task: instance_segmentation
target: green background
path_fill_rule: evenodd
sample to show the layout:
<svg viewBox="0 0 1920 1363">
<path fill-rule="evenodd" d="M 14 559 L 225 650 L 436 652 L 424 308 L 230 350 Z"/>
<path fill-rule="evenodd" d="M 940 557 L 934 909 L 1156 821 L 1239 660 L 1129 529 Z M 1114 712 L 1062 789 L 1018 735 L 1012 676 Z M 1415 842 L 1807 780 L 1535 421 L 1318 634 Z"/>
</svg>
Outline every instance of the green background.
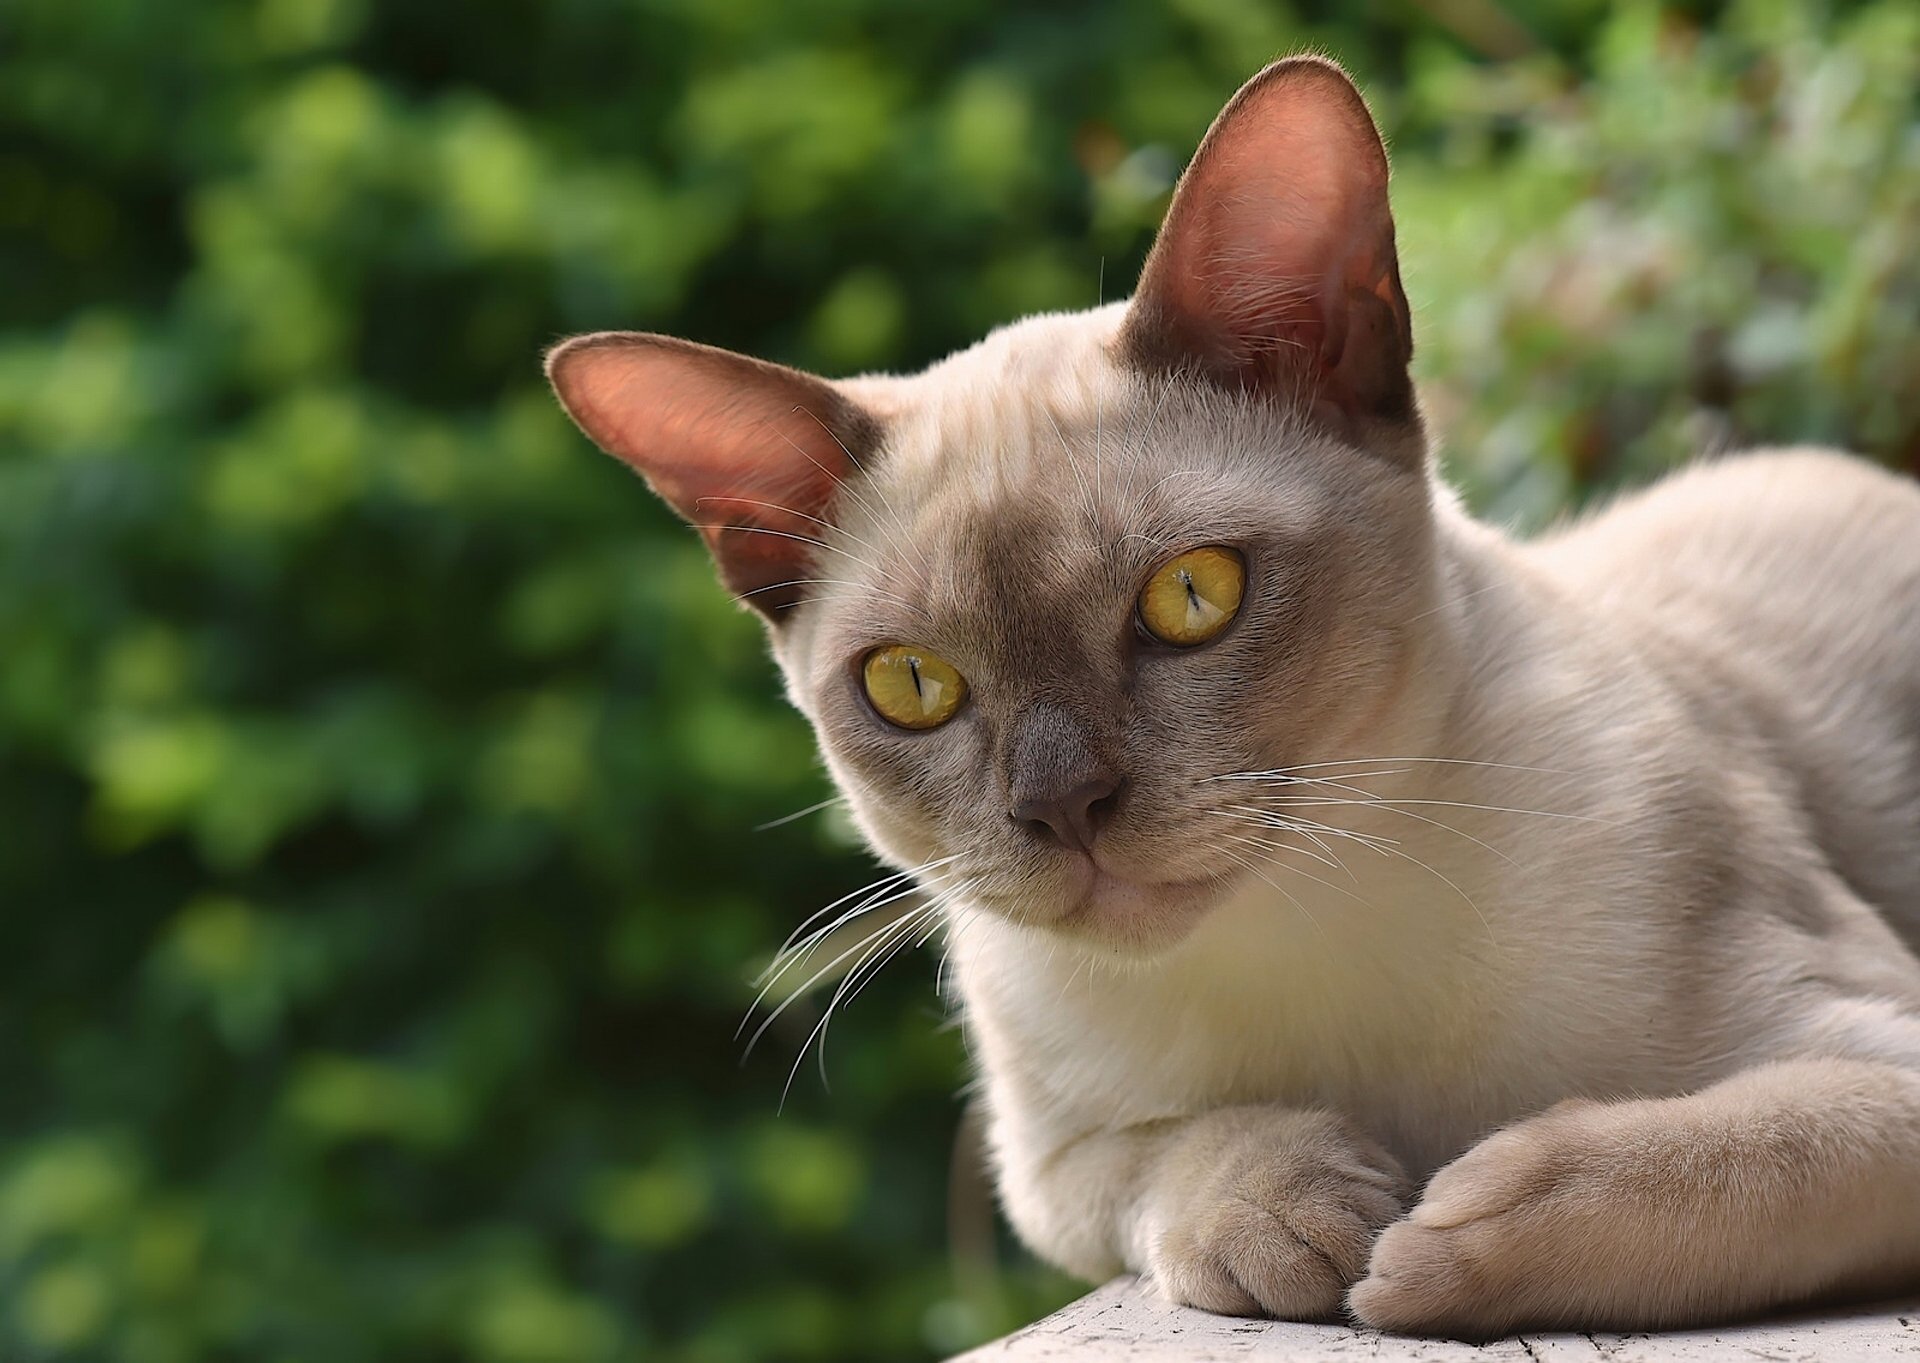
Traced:
<svg viewBox="0 0 1920 1363">
<path fill-rule="evenodd" d="M 1470 0 L 1288 4 L 1227 0 L 997 6 L 978 0 L 8 1 L 0 7 L 0 1356 L 125 1361 L 908 1359 L 948 1352 L 1010 1327 L 1072 1289 L 974 1232 L 952 1257 L 944 1202 L 964 1061 L 923 952 L 894 965 L 836 1025 L 826 1091 L 810 1064 L 779 1102 L 822 1000 L 801 998 L 743 1068 L 734 1034 L 756 971 L 801 917 L 874 874 L 832 813 L 752 830 L 828 795 L 802 722 L 782 705 L 754 623 L 714 586 L 695 539 L 568 427 L 538 380 L 539 350 L 565 332 L 615 325 L 667 330 L 832 372 L 919 365 L 1028 310 L 1084 306 L 1128 289 L 1177 168 L 1228 93 L 1270 55 L 1315 46 L 1357 71 L 1396 149 L 1398 213 L 1424 389 L 1451 473 L 1490 516 L 1524 526 L 1697 451 L 1755 439 L 1840 441 L 1904 468 L 1920 466 L 1920 8 L 1902 0 L 1829 7 L 1765 0 L 1719 8 Z"/>
</svg>

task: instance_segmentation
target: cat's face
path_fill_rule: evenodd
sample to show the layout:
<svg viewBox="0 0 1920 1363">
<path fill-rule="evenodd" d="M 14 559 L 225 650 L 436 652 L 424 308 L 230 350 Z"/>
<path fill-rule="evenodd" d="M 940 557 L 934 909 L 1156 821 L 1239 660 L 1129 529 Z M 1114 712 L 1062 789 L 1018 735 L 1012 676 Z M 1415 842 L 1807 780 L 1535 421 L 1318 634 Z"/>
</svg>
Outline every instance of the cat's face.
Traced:
<svg viewBox="0 0 1920 1363">
<path fill-rule="evenodd" d="M 1431 606 L 1430 486 L 1405 371 L 1409 343 L 1385 206 L 1385 161 L 1356 93 L 1325 63 L 1269 67 L 1229 106 L 1188 171 L 1134 301 L 1090 314 L 1029 319 L 915 377 L 826 381 L 665 338 L 612 334 L 567 343 L 550 362 L 563 401 L 596 441 L 633 464 L 707 535 L 727 584 L 767 612 L 774 651 L 862 828 L 884 856 L 975 908 L 1122 948 L 1151 949 L 1175 939 L 1259 860 L 1236 774 L 1351 756 L 1405 687 L 1416 623 Z"/>
<path fill-rule="evenodd" d="M 774 634 L 777 655 L 863 830 L 898 865 L 933 864 L 928 889 L 965 886 L 964 901 L 1026 921 L 1142 947 L 1168 939 L 1247 871 L 1255 827 L 1231 817 L 1248 788 L 1220 776 L 1353 754 L 1359 730 L 1399 691 L 1407 625 L 1428 607 L 1427 483 L 1422 473 L 1338 444 L 1307 425 L 1190 380 L 1142 376 L 1113 355 L 1119 311 L 1025 322 L 919 377 L 890 384 L 885 441 L 851 483 L 821 564 L 826 583 Z M 1161 566 L 1206 546 L 1231 550 L 1245 572 L 1238 606 L 1209 638 L 1185 647 L 1158 640 L 1142 618 L 1141 593 Z M 943 723 L 916 730 L 889 721 L 866 688 L 863 665 L 878 650 L 902 643 L 944 662 L 965 678 L 966 697 Z"/>
</svg>

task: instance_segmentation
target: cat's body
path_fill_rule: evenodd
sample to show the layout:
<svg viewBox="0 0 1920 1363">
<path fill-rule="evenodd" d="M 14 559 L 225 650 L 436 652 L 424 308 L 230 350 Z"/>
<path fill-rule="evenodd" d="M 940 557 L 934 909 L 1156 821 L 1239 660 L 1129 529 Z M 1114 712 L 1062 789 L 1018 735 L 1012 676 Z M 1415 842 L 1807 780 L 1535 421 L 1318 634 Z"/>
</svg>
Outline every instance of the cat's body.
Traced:
<svg viewBox="0 0 1920 1363">
<path fill-rule="evenodd" d="M 975 1042 L 1005 1199 L 1016 1225 L 1049 1257 L 1092 1279 L 1126 1266 L 1127 1246 L 1082 1180 L 1061 1177 L 1061 1153 L 1088 1134 L 1254 1103 L 1330 1109 L 1350 1117 L 1420 1181 L 1485 1134 L 1567 1098 L 1654 1097 L 1693 1091 L 1765 1059 L 1804 1052 L 1920 1058 L 1920 972 L 1873 909 L 1920 941 L 1920 488 L 1831 452 L 1751 454 L 1698 466 L 1581 523 L 1526 544 L 1494 532 L 1436 493 L 1431 591 L 1410 614 L 1406 684 L 1364 728 L 1302 761 L 1338 761 L 1339 786 L 1305 787 L 1298 799 L 1357 801 L 1308 807 L 1321 836 L 1241 886 L 1171 950 L 1146 962 L 987 915 L 970 916 L 948 944 L 957 996 Z M 1029 459 L 1062 469 L 1054 505 L 1074 517 L 1074 478 L 1146 479 L 1133 464 L 1162 452 L 1136 429 L 1141 404 L 1085 375 L 1060 383 L 1076 360 L 1097 367 L 1119 313 L 1035 320 L 947 363 L 992 372 L 942 376 L 946 386 L 1085 395 L 1036 415 L 1012 408 L 896 444 L 894 478 L 959 448 L 1005 469 Z M 849 533 L 878 540 L 883 529 L 854 511 Z M 968 519 L 1004 520 L 990 493 Z M 1370 849 L 1340 833 L 1390 840 Z M 1125 1187 L 1103 1168 L 1089 1182 Z"/>
<path fill-rule="evenodd" d="M 1836 455 L 1794 451 L 1704 464 L 1571 529 L 1519 545 L 1462 512 L 1432 471 L 1406 371 L 1411 336 L 1385 201 L 1385 160 L 1357 94 L 1323 62 L 1274 65 L 1230 103 L 1189 169 L 1133 301 L 1083 315 L 1029 319 L 917 376 L 827 382 L 667 338 L 611 333 L 567 343 L 549 361 L 562 399 L 585 428 L 704 529 L 728 586 L 766 610 L 781 668 L 863 830 L 930 898 L 904 932 L 945 913 L 954 980 L 981 1073 L 1004 1206 L 1036 1251 L 1088 1277 L 1132 1267 L 1177 1299 L 1220 1310 L 1320 1316 L 1341 1307 L 1386 1328 L 1483 1335 L 1521 1324 L 1644 1326 L 1728 1316 L 1814 1295 L 1920 1282 L 1920 561 L 1920 489 Z"/>
<path fill-rule="evenodd" d="M 1122 1267 L 1112 1242 L 1079 1243 L 1085 1205 L 1062 1208 L 1070 1227 L 1026 1183 L 1082 1131 L 1262 1101 L 1331 1109 L 1352 1116 L 1421 1180 L 1484 1134 L 1568 1097 L 1660 1096 L 1693 1090 L 1764 1059 L 1806 1050 L 1920 1060 L 1920 974 L 1873 909 L 1920 946 L 1920 490 L 1850 459 L 1801 451 L 1747 455 L 1691 470 L 1573 529 L 1520 545 L 1453 514 L 1440 519 L 1450 599 L 1426 621 L 1441 675 L 1421 678 L 1430 695 L 1454 694 L 1428 736 L 1380 747 L 1364 787 L 1381 804 L 1315 808 L 1320 823 L 1394 841 L 1381 852 L 1322 835 L 1341 872 L 1298 853 L 1291 863 L 1318 879 L 1251 880 L 1166 957 L 1145 965 L 1035 940 L 1035 930 L 989 920 L 972 923 L 951 945 L 958 993 L 977 1038 L 1013 1215 L 1075 1270 L 1093 1278 Z M 1715 508 L 1706 542 L 1682 536 L 1706 502 Z M 1861 1006 L 1862 994 L 1901 1000 L 1906 1008 Z M 1863 599 L 1863 580 L 1893 589 Z"/>
</svg>

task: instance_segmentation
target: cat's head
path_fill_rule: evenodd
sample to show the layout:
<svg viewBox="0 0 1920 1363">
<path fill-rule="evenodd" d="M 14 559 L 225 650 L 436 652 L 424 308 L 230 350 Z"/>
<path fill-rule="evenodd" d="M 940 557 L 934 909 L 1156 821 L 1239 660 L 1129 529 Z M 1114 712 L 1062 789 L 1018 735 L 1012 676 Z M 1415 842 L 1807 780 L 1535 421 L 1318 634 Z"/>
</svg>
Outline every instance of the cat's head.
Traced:
<svg viewBox="0 0 1920 1363">
<path fill-rule="evenodd" d="M 620 332 L 574 338 L 552 351 L 548 369 L 565 408 L 598 444 L 630 465 L 705 536 L 726 587 L 765 615 L 774 652 L 861 827 L 886 858 L 994 913 L 1123 948 L 1149 949 L 1175 939 L 1258 860 L 1234 811 L 1245 787 L 1220 776 L 1352 755 L 1391 724 L 1415 663 L 1415 627 L 1432 598 L 1431 483 L 1408 368 L 1412 342 L 1388 213 L 1386 156 L 1361 98 L 1337 66 L 1298 57 L 1263 70 L 1224 109 L 1182 179 L 1133 300 L 1095 311 L 1020 321 L 919 375 L 831 381 L 673 338 Z"/>
</svg>

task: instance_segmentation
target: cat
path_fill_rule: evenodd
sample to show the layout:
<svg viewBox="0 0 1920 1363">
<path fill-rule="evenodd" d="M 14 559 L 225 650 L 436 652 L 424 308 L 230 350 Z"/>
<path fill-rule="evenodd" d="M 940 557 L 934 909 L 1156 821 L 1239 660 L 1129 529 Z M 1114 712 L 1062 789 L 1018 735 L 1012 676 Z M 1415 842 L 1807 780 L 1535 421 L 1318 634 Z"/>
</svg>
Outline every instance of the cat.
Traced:
<svg viewBox="0 0 1920 1363">
<path fill-rule="evenodd" d="M 1263 69 L 1225 107 L 1184 172 L 1131 301 L 1017 322 L 919 374 L 829 380 L 667 336 L 602 332 L 558 344 L 547 370 L 566 411 L 703 533 L 726 587 L 763 614 L 773 653 L 865 838 L 927 896 L 914 927 L 944 915 L 949 967 L 981 1080 L 1001 1205 L 1028 1246 L 1087 1280 L 1134 1270 L 1175 1301 L 1229 1314 L 1353 1319 L 1389 1331 L 1482 1338 L 1525 1327 L 1643 1329 L 1735 1318 L 1792 1302 L 1920 1285 L 1920 487 L 1843 455 L 1802 448 L 1706 462 L 1529 544 L 1472 520 L 1437 476 L 1408 369 L 1413 333 L 1396 261 L 1386 153 L 1360 93 L 1334 63 L 1298 56 Z"/>
</svg>

